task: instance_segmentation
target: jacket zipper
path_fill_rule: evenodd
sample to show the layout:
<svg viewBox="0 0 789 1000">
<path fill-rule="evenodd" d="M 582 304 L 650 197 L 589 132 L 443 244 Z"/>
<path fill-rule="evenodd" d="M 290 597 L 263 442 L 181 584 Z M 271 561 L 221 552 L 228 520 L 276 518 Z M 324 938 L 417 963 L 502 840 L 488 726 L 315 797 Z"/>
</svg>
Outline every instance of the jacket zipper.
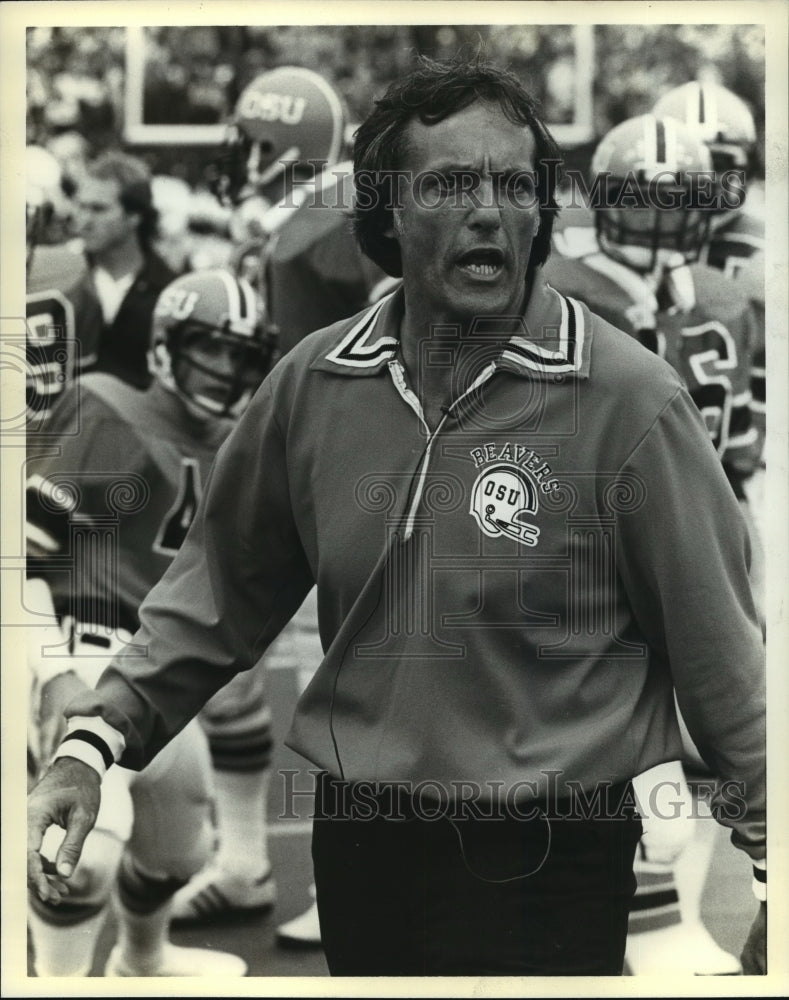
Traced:
<svg viewBox="0 0 789 1000">
<path fill-rule="evenodd" d="M 431 432 L 425 419 L 423 409 L 416 395 L 407 385 L 403 365 L 398 359 L 391 359 L 387 364 L 394 383 L 400 395 L 417 416 L 427 436 L 427 445 L 416 476 L 417 481 L 416 486 L 405 524 L 404 541 L 408 541 L 412 535 L 417 511 L 422 496 L 433 445 L 446 420 L 461 403 L 473 392 L 490 379 L 497 369 L 495 360 L 489 364 L 466 391 L 446 408 L 435 430 Z"/>
</svg>

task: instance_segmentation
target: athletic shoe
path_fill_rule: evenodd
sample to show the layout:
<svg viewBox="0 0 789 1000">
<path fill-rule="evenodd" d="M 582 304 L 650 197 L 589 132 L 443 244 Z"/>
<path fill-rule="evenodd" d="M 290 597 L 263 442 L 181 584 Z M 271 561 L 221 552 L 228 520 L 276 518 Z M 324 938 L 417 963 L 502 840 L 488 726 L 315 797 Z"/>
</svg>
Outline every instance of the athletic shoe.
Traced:
<svg viewBox="0 0 789 1000">
<path fill-rule="evenodd" d="M 630 975 L 681 974 L 704 976 L 741 975 L 741 966 L 739 960 L 719 946 L 701 922 L 692 923 L 683 923 L 653 931 L 628 935 L 626 951 L 626 967 Z"/>
<path fill-rule="evenodd" d="M 271 868 L 257 879 L 251 880 L 222 869 L 213 862 L 198 873 L 173 896 L 171 922 L 178 923 L 208 921 L 235 913 L 247 913 L 271 909 L 276 901 L 276 885 Z"/>
<path fill-rule="evenodd" d="M 246 962 L 240 957 L 226 952 L 200 948 L 182 947 L 169 943 L 165 943 L 159 962 L 154 966 L 144 964 L 137 966 L 132 965 L 122 955 L 120 945 L 116 945 L 112 950 L 105 966 L 104 977 L 151 977 L 155 976 L 174 977 L 245 977 L 248 968 Z"/>
<path fill-rule="evenodd" d="M 321 934 L 318 913 L 317 904 L 313 903 L 304 913 L 277 927 L 276 938 L 279 945 L 286 948 L 319 948 L 321 944 Z"/>
</svg>

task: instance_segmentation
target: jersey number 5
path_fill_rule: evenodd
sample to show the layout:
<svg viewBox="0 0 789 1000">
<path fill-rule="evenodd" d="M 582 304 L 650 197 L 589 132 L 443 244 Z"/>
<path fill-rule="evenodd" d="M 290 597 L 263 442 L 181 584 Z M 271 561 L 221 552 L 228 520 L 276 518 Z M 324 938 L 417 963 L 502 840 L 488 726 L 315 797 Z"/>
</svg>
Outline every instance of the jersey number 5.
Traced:
<svg viewBox="0 0 789 1000">
<path fill-rule="evenodd" d="M 696 384 L 689 386 L 689 391 L 705 422 L 718 455 L 724 454 L 728 443 L 732 408 L 733 389 L 729 374 L 737 369 L 737 355 L 735 342 L 729 330 L 718 321 L 709 321 L 699 326 L 682 328 L 681 332 L 688 350 L 687 359 Z"/>
<path fill-rule="evenodd" d="M 180 547 L 194 518 L 202 491 L 199 468 L 196 459 L 182 456 L 178 491 L 175 501 L 163 520 L 153 544 L 154 552 L 174 557 Z"/>
</svg>

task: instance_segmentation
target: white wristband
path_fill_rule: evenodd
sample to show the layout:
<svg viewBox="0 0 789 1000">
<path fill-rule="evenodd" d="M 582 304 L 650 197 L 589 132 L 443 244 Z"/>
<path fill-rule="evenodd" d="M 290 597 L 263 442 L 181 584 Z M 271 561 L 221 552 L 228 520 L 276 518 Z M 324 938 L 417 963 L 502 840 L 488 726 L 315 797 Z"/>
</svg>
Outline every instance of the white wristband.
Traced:
<svg viewBox="0 0 789 1000">
<path fill-rule="evenodd" d="M 122 734 L 98 716 L 76 716 L 68 719 L 67 728 L 67 736 L 80 730 L 96 736 L 106 748 L 113 761 L 119 761 L 125 747 L 125 740 Z M 82 739 L 77 735 L 73 738 L 65 738 L 54 755 L 54 759 L 65 756 L 70 756 L 80 760 L 92 767 L 103 777 L 109 765 L 100 749 L 87 739 Z"/>
<path fill-rule="evenodd" d="M 53 757 L 53 761 L 62 757 L 71 757 L 79 760 L 96 770 L 102 779 L 107 770 L 102 754 L 90 744 L 78 738 L 73 738 L 60 745 Z"/>
</svg>

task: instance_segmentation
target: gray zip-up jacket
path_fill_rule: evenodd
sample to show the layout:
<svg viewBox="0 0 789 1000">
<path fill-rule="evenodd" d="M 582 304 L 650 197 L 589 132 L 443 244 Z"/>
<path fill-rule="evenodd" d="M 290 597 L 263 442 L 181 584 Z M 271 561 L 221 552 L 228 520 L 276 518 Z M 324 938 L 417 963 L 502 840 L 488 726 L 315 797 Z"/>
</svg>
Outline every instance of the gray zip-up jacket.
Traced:
<svg viewBox="0 0 789 1000">
<path fill-rule="evenodd" d="M 459 355 L 456 331 L 439 328 L 428 346 L 430 364 L 458 365 L 459 392 L 437 427 L 428 428 L 399 358 L 398 336 L 403 304 L 400 290 L 362 314 L 306 337 L 277 365 L 220 451 L 196 518 L 175 560 L 140 608 L 141 629 L 135 638 L 149 653 L 115 660 L 94 691 L 71 704 L 71 730 L 91 730 L 107 756 L 139 769 L 238 671 L 253 666 L 316 582 L 324 659 L 299 702 L 287 743 L 317 766 L 348 780 L 427 782 L 440 789 L 514 789 L 527 798 L 627 779 L 682 755 L 673 689 L 694 741 L 722 783 L 713 805 L 718 816 L 754 860 L 765 853 L 765 712 L 763 646 L 749 587 L 747 532 L 701 417 L 672 368 L 577 302 L 543 286 L 531 296 L 521 333 L 502 342 L 492 322 L 480 325 Z"/>
</svg>

